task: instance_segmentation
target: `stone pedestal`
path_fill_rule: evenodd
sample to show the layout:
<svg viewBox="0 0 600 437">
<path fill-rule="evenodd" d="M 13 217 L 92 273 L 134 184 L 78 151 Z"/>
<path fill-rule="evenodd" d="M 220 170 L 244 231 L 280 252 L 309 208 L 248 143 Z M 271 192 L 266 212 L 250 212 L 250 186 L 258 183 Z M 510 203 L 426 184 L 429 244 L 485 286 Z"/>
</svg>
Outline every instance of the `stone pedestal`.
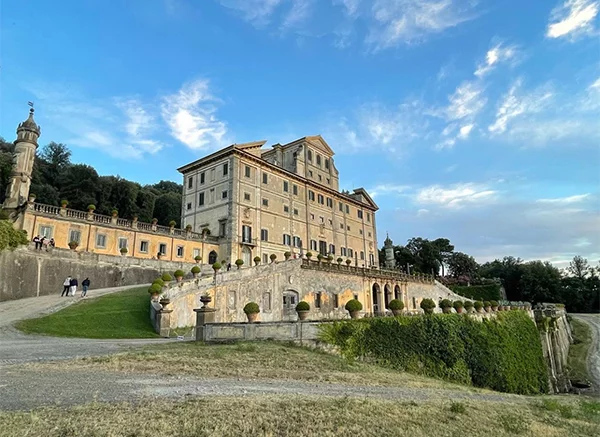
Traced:
<svg viewBox="0 0 600 437">
<path fill-rule="evenodd" d="M 196 313 L 196 333 L 195 337 L 196 341 L 204 341 L 204 326 L 207 324 L 214 323 L 216 310 L 212 308 L 203 307 L 192 310 Z"/>
<path fill-rule="evenodd" d="M 166 338 L 170 336 L 170 316 L 173 310 L 165 309 L 164 308 L 157 313 L 157 330 L 160 336 Z"/>
</svg>

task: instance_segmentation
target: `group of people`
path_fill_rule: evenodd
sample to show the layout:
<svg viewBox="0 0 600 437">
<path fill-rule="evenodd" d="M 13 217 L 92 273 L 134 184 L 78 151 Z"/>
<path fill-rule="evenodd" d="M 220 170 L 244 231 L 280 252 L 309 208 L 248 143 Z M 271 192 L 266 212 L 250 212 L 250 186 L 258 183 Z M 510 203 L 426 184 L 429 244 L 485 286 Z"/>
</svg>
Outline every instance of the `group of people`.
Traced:
<svg viewBox="0 0 600 437">
<path fill-rule="evenodd" d="M 60 297 L 67 296 L 75 296 L 79 284 L 77 279 L 70 276 L 68 276 L 63 283 L 63 291 Z M 89 288 L 90 284 L 90 280 L 86 277 L 82 282 L 82 291 L 81 298 L 85 297 Z"/>
<path fill-rule="evenodd" d="M 48 239 L 44 236 L 43 236 L 38 235 L 33 238 L 33 241 L 35 245 L 35 249 L 38 250 L 42 250 L 43 247 L 47 251 L 51 248 L 55 247 L 55 242 L 53 238 Z"/>
</svg>

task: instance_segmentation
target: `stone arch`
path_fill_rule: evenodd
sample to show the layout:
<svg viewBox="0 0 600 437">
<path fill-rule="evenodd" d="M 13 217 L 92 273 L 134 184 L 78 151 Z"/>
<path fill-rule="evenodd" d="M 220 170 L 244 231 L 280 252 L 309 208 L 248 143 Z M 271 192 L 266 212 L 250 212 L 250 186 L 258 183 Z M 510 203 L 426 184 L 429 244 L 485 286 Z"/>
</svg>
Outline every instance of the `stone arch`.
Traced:
<svg viewBox="0 0 600 437">
<path fill-rule="evenodd" d="M 394 287 L 394 299 L 402 300 L 402 293 L 399 285 L 397 283 Z"/>
<path fill-rule="evenodd" d="M 211 265 L 217 262 L 218 257 L 217 253 L 213 250 L 209 253 L 208 263 Z"/>
<path fill-rule="evenodd" d="M 380 299 L 381 289 L 378 283 L 374 283 L 372 287 L 372 311 L 374 314 L 378 314 L 381 310 L 381 304 Z"/>
<path fill-rule="evenodd" d="M 389 283 L 386 283 L 384 287 L 384 295 L 385 309 L 387 309 L 390 301 L 392 300 L 392 291 L 391 287 Z"/>
</svg>

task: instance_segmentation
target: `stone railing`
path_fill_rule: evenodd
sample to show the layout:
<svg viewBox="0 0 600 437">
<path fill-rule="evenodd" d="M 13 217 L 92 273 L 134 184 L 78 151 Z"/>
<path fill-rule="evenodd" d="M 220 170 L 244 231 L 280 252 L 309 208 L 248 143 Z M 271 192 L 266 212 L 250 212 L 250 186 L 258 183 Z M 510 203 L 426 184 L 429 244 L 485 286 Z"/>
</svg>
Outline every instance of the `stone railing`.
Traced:
<svg viewBox="0 0 600 437">
<path fill-rule="evenodd" d="M 302 259 L 302 268 L 332 272 L 336 272 L 374 278 L 390 279 L 393 280 L 407 282 L 416 282 L 432 284 L 435 282 L 432 275 L 418 274 L 409 275 L 399 271 L 393 270 L 388 270 L 376 268 L 367 268 L 330 262 L 325 260 L 317 261 L 306 259 Z"/>
<path fill-rule="evenodd" d="M 203 241 L 213 243 L 218 243 L 220 238 L 191 231 L 191 230 L 159 225 L 156 223 L 148 223 L 140 222 L 135 218 L 131 220 L 114 216 L 109 216 L 97 214 L 92 211 L 85 212 L 64 207 L 59 207 L 31 202 L 27 205 L 29 210 L 36 214 L 47 216 L 63 217 L 71 220 L 78 221 L 93 222 L 101 224 L 129 230 L 136 230 L 144 232 L 153 233 L 176 236 L 185 239 Z"/>
</svg>

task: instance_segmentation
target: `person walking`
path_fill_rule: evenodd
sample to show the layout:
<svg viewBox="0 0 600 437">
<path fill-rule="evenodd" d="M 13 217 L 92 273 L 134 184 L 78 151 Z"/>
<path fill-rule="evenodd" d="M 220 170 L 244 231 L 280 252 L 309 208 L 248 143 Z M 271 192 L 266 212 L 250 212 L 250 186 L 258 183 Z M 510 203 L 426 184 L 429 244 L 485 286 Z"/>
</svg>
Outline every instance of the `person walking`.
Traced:
<svg viewBox="0 0 600 437">
<path fill-rule="evenodd" d="M 64 280 L 63 285 L 63 291 L 61 295 L 61 297 L 66 296 L 64 295 L 68 296 L 69 294 L 71 282 L 71 276 L 69 276 Z"/>
<path fill-rule="evenodd" d="M 34 237 L 32 241 L 33 241 L 35 245 L 35 249 L 37 250 L 40 244 L 40 239 L 39 235 L 38 235 Z"/>
<path fill-rule="evenodd" d="M 71 296 L 75 296 L 75 294 L 77 291 L 78 281 L 76 278 L 72 278 L 70 282 L 70 294 Z"/>
<path fill-rule="evenodd" d="M 86 296 L 88 290 L 90 285 L 90 281 L 88 277 L 86 277 L 82 282 L 82 294 L 81 296 L 82 298 Z"/>
</svg>

